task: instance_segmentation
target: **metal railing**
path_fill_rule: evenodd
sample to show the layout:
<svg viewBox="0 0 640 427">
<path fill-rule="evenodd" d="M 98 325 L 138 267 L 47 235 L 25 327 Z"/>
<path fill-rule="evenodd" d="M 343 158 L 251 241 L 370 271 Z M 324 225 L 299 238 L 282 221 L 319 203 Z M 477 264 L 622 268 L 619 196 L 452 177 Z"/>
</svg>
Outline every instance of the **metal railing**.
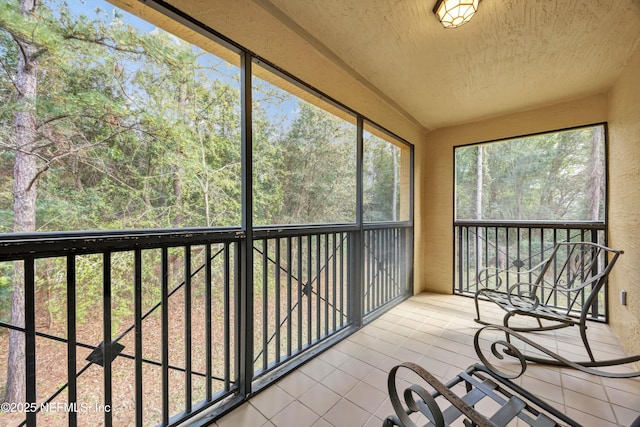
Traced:
<svg viewBox="0 0 640 427">
<path fill-rule="evenodd" d="M 454 293 L 465 295 L 472 295 L 477 291 L 477 275 L 488 266 L 522 273 L 504 274 L 501 278 L 503 290 L 520 281 L 535 281 L 535 271 L 526 272 L 546 259 L 558 242 L 569 242 L 586 241 L 606 245 L 607 240 L 605 223 L 599 222 L 578 222 L 496 221 L 458 220 L 454 222 L 455 234 L 455 262 Z M 591 320 L 606 321 L 607 293 L 605 284 L 597 304 L 593 305 L 589 314 Z M 562 306 L 563 302 L 558 302 L 558 307 Z M 554 277 L 553 282 L 558 278 Z"/>
<path fill-rule="evenodd" d="M 410 292 L 408 287 L 410 270 L 402 267 L 407 266 L 410 243 L 410 228 L 404 226 L 380 224 L 376 226 L 372 226 L 364 231 L 364 267 L 363 271 L 364 281 L 363 311 L 366 316 L 391 301 Z"/>
<path fill-rule="evenodd" d="M 5 278 L 20 279 L 25 298 L 25 324 L 14 324 L 6 317 L 0 320 L 0 344 L 5 354 L 10 334 L 17 334 L 25 341 L 27 408 L 0 417 L 14 425 L 176 425 L 207 411 L 206 423 L 247 399 L 250 395 L 358 328 L 366 317 L 384 311 L 385 305 L 409 296 L 411 261 L 411 226 L 395 224 L 365 226 L 345 225 L 254 229 L 250 257 L 242 250 L 248 235 L 239 229 L 146 230 L 125 232 L 49 233 L 26 235 L 5 235 L 0 242 L 0 270 Z M 252 369 L 243 369 L 243 360 L 252 360 Z M 242 289 L 244 283 L 251 283 L 252 293 Z M 6 360 L 1 360 L 0 370 L 6 373 Z"/>
<path fill-rule="evenodd" d="M 350 324 L 350 276 L 352 269 L 349 260 L 353 256 L 350 252 L 353 227 L 334 227 L 309 230 L 265 230 L 254 235 L 254 298 L 255 314 L 259 327 L 254 327 L 254 369 L 257 375 L 266 373 L 301 352 L 326 339 Z"/>
</svg>

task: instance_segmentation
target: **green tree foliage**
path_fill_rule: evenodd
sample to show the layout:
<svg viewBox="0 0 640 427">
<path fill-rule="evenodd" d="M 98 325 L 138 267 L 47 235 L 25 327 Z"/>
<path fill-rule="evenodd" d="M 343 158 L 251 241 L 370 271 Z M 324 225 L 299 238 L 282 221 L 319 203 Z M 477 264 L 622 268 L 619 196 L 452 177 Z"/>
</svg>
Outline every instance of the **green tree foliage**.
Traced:
<svg viewBox="0 0 640 427">
<path fill-rule="evenodd" d="M 283 142 L 283 159 L 280 174 L 284 189 L 284 206 L 276 223 L 287 224 L 346 222 L 355 222 L 355 198 L 356 172 L 354 167 L 356 150 L 354 126 L 308 103 L 302 101 L 298 103 L 299 113 L 294 120 Z"/>
<path fill-rule="evenodd" d="M 398 211 L 400 206 L 399 193 L 399 176 L 400 148 L 375 135 L 365 133 L 364 148 L 363 213 L 365 221 L 394 221 L 398 219 Z"/>
<path fill-rule="evenodd" d="M 598 126 L 574 130 L 551 133 L 456 149 L 456 218 L 461 219 L 481 218 L 491 220 L 501 219 L 510 220 L 602 220 L 604 213 L 604 179 L 604 160 L 603 127 Z M 482 184 L 479 190 L 477 184 L 479 167 L 477 161 L 480 149 L 482 152 L 481 174 Z M 475 210 L 480 190 L 481 208 L 480 216 Z"/>
<path fill-rule="evenodd" d="M 254 221 L 259 225 L 276 224 L 306 224 L 355 222 L 356 152 L 356 129 L 354 124 L 336 116 L 317 106 L 294 96 L 266 81 L 254 77 L 253 180 L 254 202 Z"/>
<path fill-rule="evenodd" d="M 37 202 L 37 230 L 114 229 L 157 227 L 230 225 L 238 223 L 240 214 L 240 126 L 237 69 L 158 29 L 146 33 L 124 22 L 119 14 L 97 10 L 95 19 L 73 14 L 65 3 L 53 3 L 39 9 L 37 39 L 42 48 L 38 86 L 37 115 L 39 129 L 37 154 L 40 197 Z M 0 79 L 1 89 L 9 101 L 16 91 L 12 85 L 16 48 L 9 34 L 21 29 L 19 14 L 1 22 L 5 30 L 0 40 L 5 72 Z M 12 151 L 9 143 L 2 143 L 0 171 L 4 179 L 0 189 L 0 230 L 10 231 Z M 10 139 L 11 101 L 0 108 L 1 134 Z"/>
</svg>

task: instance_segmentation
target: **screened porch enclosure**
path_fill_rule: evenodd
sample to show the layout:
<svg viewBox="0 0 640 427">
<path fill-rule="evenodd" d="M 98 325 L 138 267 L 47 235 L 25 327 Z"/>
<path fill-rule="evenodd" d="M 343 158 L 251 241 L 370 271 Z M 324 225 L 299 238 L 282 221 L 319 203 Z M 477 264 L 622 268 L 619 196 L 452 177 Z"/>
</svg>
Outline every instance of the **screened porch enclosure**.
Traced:
<svg viewBox="0 0 640 427">
<path fill-rule="evenodd" d="M 2 196 L 0 209 L 0 382 L 25 392 L 22 402 L 3 408 L 0 425 L 178 425 L 206 412 L 202 425 L 239 404 L 409 296 L 413 288 L 413 145 L 352 109 L 321 92 L 231 40 L 161 2 L 141 7 L 159 26 L 105 2 L 52 2 L 39 3 L 31 17 L 54 34 L 68 35 L 82 27 L 86 37 L 65 37 L 53 46 L 33 35 L 32 43 L 42 43 L 42 68 L 33 104 L 46 107 L 31 112 L 45 127 L 27 153 L 40 162 L 28 186 L 14 193 L 33 191 L 32 229 L 15 229 L 13 218 L 24 211 Z M 1 171 L 21 170 L 19 144 L 0 153 Z M 16 174 L 0 180 L 1 194 L 13 194 L 12 181 L 20 184 Z M 9 29 L 26 23 L 18 12 L 6 24 Z M 3 38 L 2 50 L 11 53 L 18 47 Z M 58 75 L 56 82 L 41 76 Z M 1 129 L 12 132 L 9 121 Z"/>
<path fill-rule="evenodd" d="M 288 425 L 300 408 L 317 424 L 379 425 L 390 412 L 385 379 L 393 364 L 406 360 L 418 362 L 446 378 L 477 361 L 469 342 L 474 330 L 472 299 L 478 273 L 488 265 L 526 269 L 540 262 L 557 242 L 585 240 L 606 245 L 610 237 L 633 257 L 637 195 L 633 192 L 637 131 L 626 129 L 634 118 L 637 59 L 620 88 L 609 96 L 553 98 L 530 111 L 504 101 L 505 111 L 490 110 L 494 98 L 499 105 L 509 86 L 442 92 L 461 105 L 455 108 L 415 94 L 421 85 L 440 87 L 435 79 L 398 79 L 396 61 L 391 80 L 374 70 L 388 60 L 376 50 L 370 70 L 357 59 L 375 44 L 375 36 L 356 47 L 336 36 L 340 50 L 294 19 L 294 9 L 312 10 L 295 1 L 197 2 L 168 0 L 50 1 L 34 3 L 45 10 L 37 24 L 49 31 L 32 32 L 41 59 L 33 122 L 43 125 L 33 146 L 13 144 L 11 117 L 19 95 L 10 78 L 1 81 L 8 100 L 1 124 L 0 178 L 0 399 L 5 395 L 11 348 L 24 366 L 24 401 L 0 408 L 0 425 L 33 426 L 62 425 L 203 425 L 265 425 Z M 478 184 L 467 178 L 473 190 L 457 192 L 456 150 L 489 138 L 595 123 L 607 133 L 605 119 L 618 127 L 617 165 L 598 178 L 607 189 L 592 185 L 595 202 L 590 218 L 497 218 L 476 214 Z M 560 386 L 546 382 L 547 367 L 536 366 L 527 380 L 567 412 L 589 414 L 588 421 L 630 424 L 637 414 L 638 383 L 599 383 L 600 400 L 584 396 L 562 370 L 553 373 L 568 380 Z M 630 262 L 611 283 L 613 299 L 604 291 L 590 313 L 600 352 L 624 352 L 606 322 L 622 324 L 616 332 L 634 347 L 638 341 L 622 328 L 637 323 L 631 307 L 612 307 L 621 286 L 639 271 Z M 25 191 L 38 187 L 33 230 L 13 232 L 13 176 L 16 154 L 27 152 L 39 162 Z M 341 29 L 355 40 L 364 26 L 353 23 L 369 18 L 375 34 L 395 42 L 377 23 L 420 16 L 413 7 L 387 2 L 389 11 L 351 7 L 335 0 L 330 10 L 353 21 Z M 312 391 L 331 389 L 315 401 L 295 388 L 302 377 Z M 19 45 L 4 31 L 0 48 L 18 58 Z M 428 5 L 418 27 L 431 37 L 430 23 L 438 25 Z M 492 71 L 487 67 L 454 81 L 473 84 Z M 509 14 L 541 18 L 522 5 L 508 4 Z M 472 52 L 441 49 L 463 66 Z M 493 187 L 493 195 L 530 183 L 523 175 L 518 183 Z M 457 194 L 466 196 L 465 216 L 456 216 Z M 464 109 L 483 97 L 487 101 L 474 115 Z M 551 338 L 560 349 L 571 340 L 560 334 Z M 505 41 L 479 50 L 488 60 L 493 46 L 509 46 Z M 538 159 L 566 159 L 580 150 Z M 609 173 L 612 179 L 612 215 L 609 221 Z M 50 45 L 38 35 L 60 35 Z M 409 82 L 400 95 L 388 89 Z M 528 203 L 543 214 L 547 203 Z M 508 287 L 518 276 L 502 276 Z M 606 146 L 597 161 L 608 162 Z M 90 16 L 76 21 L 78 9 Z"/>
<path fill-rule="evenodd" d="M 38 232 L 11 233 L 11 223 L 1 218 L 0 253 L 1 290 L 14 288 L 12 310 L 10 294 L 0 294 L 3 310 L 0 320 L 0 380 L 4 385 L 16 365 L 10 365 L 8 352 L 17 352 L 24 370 L 24 401 L 1 414 L 0 425 L 175 425 L 195 422 L 203 425 L 238 405 L 413 294 L 413 145 L 229 40 L 158 6 L 165 14 L 198 34 L 186 42 L 118 9 L 116 14 L 96 12 L 97 23 L 113 19 L 113 45 L 121 42 L 123 26 L 131 30 L 127 34 L 148 48 L 139 52 L 109 47 L 66 46 L 83 54 L 86 68 L 97 80 L 87 86 L 103 84 L 112 104 L 84 105 L 97 116 L 71 111 L 55 130 L 69 135 L 70 141 L 91 141 L 85 146 L 79 143 L 51 169 L 32 179 L 40 188 L 35 215 Z M 55 158 L 61 142 L 44 140 L 33 152 Z M 42 81 L 42 103 L 57 89 Z M 81 76 L 70 76 L 67 84 L 72 87 Z M 82 105 L 86 94 L 79 94 L 74 102 Z M 52 13 L 74 13 L 62 7 Z"/>
</svg>

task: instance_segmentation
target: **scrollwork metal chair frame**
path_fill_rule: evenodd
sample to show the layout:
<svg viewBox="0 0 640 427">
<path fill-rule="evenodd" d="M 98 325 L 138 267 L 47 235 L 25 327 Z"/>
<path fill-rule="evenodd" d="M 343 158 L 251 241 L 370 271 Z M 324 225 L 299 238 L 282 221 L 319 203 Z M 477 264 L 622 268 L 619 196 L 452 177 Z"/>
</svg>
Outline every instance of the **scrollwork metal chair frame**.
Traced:
<svg viewBox="0 0 640 427">
<path fill-rule="evenodd" d="M 519 424 L 542 427 L 570 426 L 581 427 L 580 424 L 554 407 L 512 381 L 522 375 L 526 369 L 526 361 L 519 350 L 509 342 L 498 340 L 491 345 L 491 352 L 495 358 L 502 360 L 506 354 L 519 360 L 520 370 L 509 374 L 497 369 L 488 359 L 480 348 L 479 337 L 483 330 L 492 329 L 509 332 L 518 338 L 522 338 L 519 334 L 500 326 L 488 326 L 477 331 L 474 340 L 474 347 L 482 363 L 472 365 L 444 384 L 423 367 L 411 362 L 404 362 L 391 369 L 388 376 L 388 392 L 395 414 L 388 416 L 383 423 L 383 427 L 416 427 L 420 418 L 414 414 L 420 414 L 428 421 L 424 427 L 445 427 L 462 420 L 465 426 L 491 427 L 512 425 L 517 419 Z M 398 393 L 397 384 L 410 378 L 419 382 L 408 385 L 403 392 L 404 403 Z M 397 373 L 402 370 L 408 370 L 414 372 L 412 376 Z"/>
<path fill-rule="evenodd" d="M 530 270 L 522 271 L 515 271 L 490 268 L 482 270 L 478 275 L 478 289 L 475 294 L 476 322 L 485 325 L 493 324 L 481 318 L 479 300 L 486 299 L 493 302 L 506 312 L 503 318 L 503 325 L 511 330 L 519 332 L 548 331 L 571 326 L 577 326 L 589 359 L 578 363 L 584 366 L 598 367 L 632 363 L 640 360 L 640 355 L 606 360 L 596 360 L 587 337 L 587 320 L 590 308 L 598 302 L 599 293 L 605 284 L 618 258 L 624 252 L 589 242 L 562 242 L 557 244 L 548 258 Z M 536 277 L 532 282 L 517 282 L 506 290 L 501 290 L 501 274 L 515 274 L 520 278 L 524 275 Z M 516 316 L 523 316 L 536 319 L 537 326 L 523 327 L 514 326 L 509 322 Z M 540 363 L 561 364 L 556 360 L 527 356 L 527 360 Z M 483 286 L 493 277 L 497 285 L 493 288 Z M 564 306 L 551 305 L 564 300 Z"/>
<path fill-rule="evenodd" d="M 425 427 L 445 427 L 461 421 L 467 426 L 492 427 L 518 424 L 541 427 L 582 426 L 578 422 L 513 381 L 524 374 L 528 366 L 526 358 L 520 350 L 525 347 L 532 347 L 565 365 L 592 375 L 614 378 L 628 378 L 627 374 L 600 370 L 583 366 L 563 358 L 517 332 L 500 325 L 491 325 L 479 329 L 474 336 L 474 349 L 481 362 L 470 366 L 445 384 L 424 368 L 412 362 L 404 362 L 392 368 L 388 375 L 388 388 L 390 400 L 395 413 L 384 420 L 383 427 L 416 427 L 418 421 L 426 419 Z M 495 332 L 504 333 L 513 340 L 494 340 Z M 488 347 L 480 344 L 481 336 L 486 331 L 490 343 Z M 401 400 L 398 390 L 398 385 L 404 386 Z M 640 427 L 640 417 L 631 425 Z M 412 371 L 413 375 L 407 375 L 403 370 Z M 640 376 L 639 371 L 631 376 Z M 506 363 L 503 368 L 499 363 Z M 405 386 L 407 381 L 413 382 Z"/>
</svg>

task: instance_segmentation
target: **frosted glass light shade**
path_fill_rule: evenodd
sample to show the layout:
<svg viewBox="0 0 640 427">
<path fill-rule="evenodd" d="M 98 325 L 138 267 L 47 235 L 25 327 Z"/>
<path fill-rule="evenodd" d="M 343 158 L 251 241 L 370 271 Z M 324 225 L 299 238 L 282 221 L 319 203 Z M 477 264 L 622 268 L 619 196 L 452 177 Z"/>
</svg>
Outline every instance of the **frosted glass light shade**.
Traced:
<svg viewBox="0 0 640 427">
<path fill-rule="evenodd" d="M 469 22 L 478 9 L 479 0 L 438 0 L 433 10 L 440 21 L 445 28 L 455 28 Z"/>
</svg>

